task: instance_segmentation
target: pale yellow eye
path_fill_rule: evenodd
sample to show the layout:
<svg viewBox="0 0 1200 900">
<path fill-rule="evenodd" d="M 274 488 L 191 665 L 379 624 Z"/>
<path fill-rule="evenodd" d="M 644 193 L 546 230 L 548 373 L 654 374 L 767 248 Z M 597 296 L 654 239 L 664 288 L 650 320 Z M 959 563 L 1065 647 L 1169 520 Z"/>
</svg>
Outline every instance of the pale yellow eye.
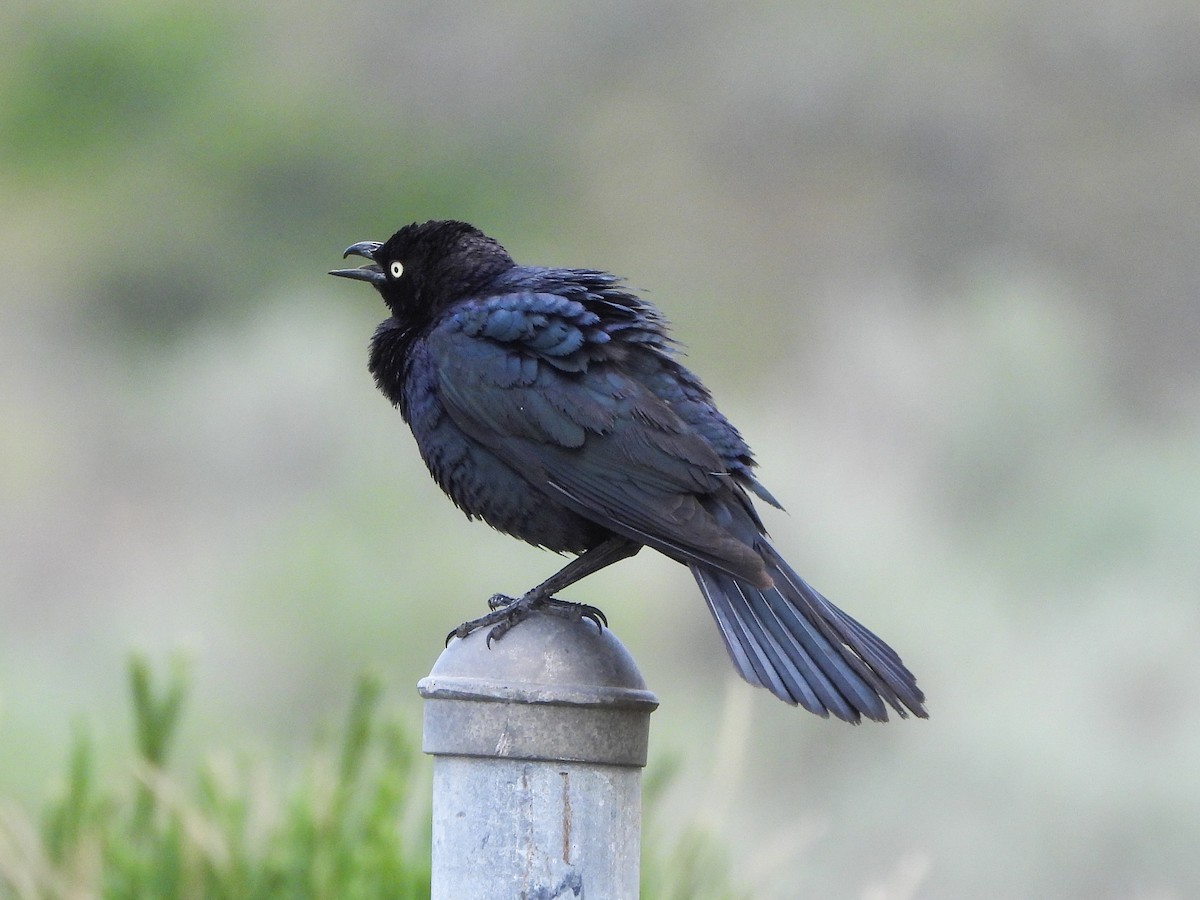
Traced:
<svg viewBox="0 0 1200 900">
<path fill-rule="evenodd" d="M 403 266 L 401 262 L 397 261 L 392 261 L 389 266 L 389 272 L 392 279 L 399 279 L 403 273 Z"/>
</svg>

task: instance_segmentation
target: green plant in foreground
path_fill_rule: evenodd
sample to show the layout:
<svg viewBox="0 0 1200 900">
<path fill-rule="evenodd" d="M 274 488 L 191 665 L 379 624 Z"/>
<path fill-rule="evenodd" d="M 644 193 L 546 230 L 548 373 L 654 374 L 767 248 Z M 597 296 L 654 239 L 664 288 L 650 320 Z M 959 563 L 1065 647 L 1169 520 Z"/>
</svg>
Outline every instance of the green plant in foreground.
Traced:
<svg viewBox="0 0 1200 900">
<path fill-rule="evenodd" d="M 94 746 L 85 728 L 76 728 L 70 752 L 65 786 L 37 826 L 16 811 L 0 811 L 0 900 L 91 900 L 97 898 L 152 900 L 256 900 L 266 898 L 347 900 L 429 898 L 430 890 L 428 802 L 415 798 L 411 789 L 418 756 L 401 723 L 378 715 L 382 686 L 377 676 L 360 677 L 338 750 L 317 744 L 297 784 L 282 796 L 273 789 L 264 766 L 220 757 L 202 764 L 190 784 L 168 770 L 169 750 L 177 732 L 187 692 L 186 668 L 176 659 L 162 687 L 156 686 L 145 658 L 134 656 L 129 667 L 137 755 L 128 778 L 107 786 L 97 777 Z M 719 849 L 711 838 L 689 828 L 666 858 L 648 858 L 643 866 L 642 895 L 650 900 L 731 900 L 739 896 L 730 886 Z M 652 773 L 645 784 L 650 806 L 674 776 L 669 764 Z"/>
<path fill-rule="evenodd" d="M 283 801 L 272 795 L 262 767 L 219 760 L 202 765 L 192 786 L 179 781 L 166 767 L 186 693 L 185 667 L 173 663 L 165 688 L 157 690 L 146 661 L 136 656 L 129 665 L 137 754 L 132 781 L 121 789 L 101 787 L 96 778 L 93 747 L 85 731 L 78 729 L 71 749 L 66 788 L 45 814 L 40 831 L 17 814 L 0 816 L 0 897 L 31 898 L 342 898 L 428 898 L 429 892 L 428 842 L 410 839 L 404 827 L 412 801 L 409 789 L 416 753 L 400 724 L 377 716 L 382 684 L 372 675 L 359 679 L 339 754 L 316 748 L 299 783 Z"/>
</svg>

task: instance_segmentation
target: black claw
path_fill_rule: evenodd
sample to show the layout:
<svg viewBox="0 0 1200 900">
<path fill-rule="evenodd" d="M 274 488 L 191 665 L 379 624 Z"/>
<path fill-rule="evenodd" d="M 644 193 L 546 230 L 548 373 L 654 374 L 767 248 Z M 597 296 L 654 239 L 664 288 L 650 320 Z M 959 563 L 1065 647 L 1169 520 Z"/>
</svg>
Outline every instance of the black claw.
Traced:
<svg viewBox="0 0 1200 900">
<path fill-rule="evenodd" d="M 599 608 L 585 604 L 566 601 L 551 597 L 544 600 L 539 605 L 547 611 L 568 618 L 576 617 L 593 621 L 601 632 L 608 624 L 606 616 Z"/>
<path fill-rule="evenodd" d="M 511 597 L 500 593 L 495 593 L 488 600 L 488 605 L 489 609 L 494 610 L 509 606 L 516 602 L 516 598 Z"/>
<path fill-rule="evenodd" d="M 516 623 L 513 621 L 502 621 L 491 629 L 488 634 L 486 640 L 486 646 L 490 649 L 493 641 L 497 641 Z"/>
</svg>

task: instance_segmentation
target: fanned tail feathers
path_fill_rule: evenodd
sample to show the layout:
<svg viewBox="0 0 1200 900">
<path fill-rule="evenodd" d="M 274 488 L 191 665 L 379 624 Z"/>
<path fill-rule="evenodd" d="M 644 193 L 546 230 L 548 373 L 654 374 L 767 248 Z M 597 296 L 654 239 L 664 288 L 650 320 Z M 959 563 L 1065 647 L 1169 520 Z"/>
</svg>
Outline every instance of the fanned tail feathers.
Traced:
<svg viewBox="0 0 1200 900">
<path fill-rule="evenodd" d="M 689 565 L 712 613 L 737 671 L 747 682 L 766 688 L 783 701 L 800 705 L 814 713 L 856 723 L 863 717 L 878 721 L 888 720 L 887 703 L 903 718 L 910 713 L 925 718 L 924 695 L 896 652 L 862 625 L 827 600 L 795 573 L 764 538 L 758 547 L 776 586 L 763 590 L 703 563 Z"/>
</svg>

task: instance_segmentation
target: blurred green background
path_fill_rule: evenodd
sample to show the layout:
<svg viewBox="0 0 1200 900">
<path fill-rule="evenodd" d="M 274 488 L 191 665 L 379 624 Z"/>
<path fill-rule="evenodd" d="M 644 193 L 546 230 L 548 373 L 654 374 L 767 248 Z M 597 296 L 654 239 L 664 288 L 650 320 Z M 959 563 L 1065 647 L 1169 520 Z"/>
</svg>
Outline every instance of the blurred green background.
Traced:
<svg viewBox="0 0 1200 900">
<path fill-rule="evenodd" d="M 0 10 L 0 804 L 37 808 L 63 767 L 73 720 L 86 719 L 112 757 L 128 746 L 123 661 L 130 648 L 189 652 L 196 683 L 185 738 L 193 755 L 236 746 L 286 762 L 348 699 L 356 673 L 378 663 L 389 673 L 392 702 L 420 716 L 414 682 L 430 669 L 448 629 L 479 612 L 492 591 L 521 592 L 561 561 L 463 520 L 427 477 L 406 428 L 365 373 L 365 346 L 383 308 L 371 292 L 327 277 L 344 247 L 425 218 L 466 218 L 501 240 L 520 262 L 609 268 L 662 306 L 700 373 L 759 454 L 763 480 L 791 512 L 767 517 L 777 542 L 801 573 L 899 649 L 929 695 L 931 720 L 855 728 L 814 719 L 736 681 L 688 572 L 649 552 L 585 582 L 570 597 L 602 606 L 664 704 L 654 717 L 654 754 L 684 760 L 670 816 L 714 828 L 752 895 L 767 898 L 1179 898 L 1200 896 L 1200 389 L 1200 53 L 1200 10 L 1183 0 L 1144 3 L 661 3 L 353 4 L 9 1 Z"/>
</svg>

